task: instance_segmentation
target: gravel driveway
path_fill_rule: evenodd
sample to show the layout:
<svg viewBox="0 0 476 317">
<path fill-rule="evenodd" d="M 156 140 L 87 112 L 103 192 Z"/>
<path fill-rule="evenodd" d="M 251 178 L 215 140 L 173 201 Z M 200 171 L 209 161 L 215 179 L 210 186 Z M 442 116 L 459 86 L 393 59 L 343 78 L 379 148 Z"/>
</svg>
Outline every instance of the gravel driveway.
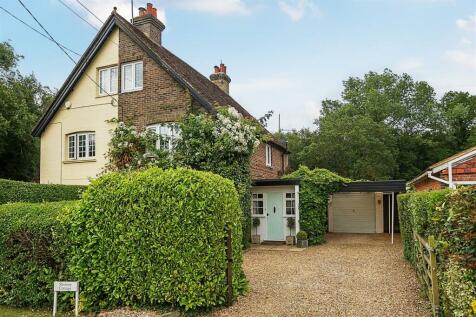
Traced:
<svg viewBox="0 0 476 317">
<path fill-rule="evenodd" d="M 328 242 L 323 245 L 309 248 L 301 252 L 292 252 L 283 247 L 254 247 L 245 253 L 244 269 L 250 282 L 250 292 L 242 297 L 231 307 L 212 312 L 211 316 L 429 316 L 428 304 L 422 296 L 414 273 L 409 265 L 403 260 L 401 241 L 396 235 L 395 244 L 391 246 L 388 234 L 329 234 L 327 238 Z"/>
</svg>

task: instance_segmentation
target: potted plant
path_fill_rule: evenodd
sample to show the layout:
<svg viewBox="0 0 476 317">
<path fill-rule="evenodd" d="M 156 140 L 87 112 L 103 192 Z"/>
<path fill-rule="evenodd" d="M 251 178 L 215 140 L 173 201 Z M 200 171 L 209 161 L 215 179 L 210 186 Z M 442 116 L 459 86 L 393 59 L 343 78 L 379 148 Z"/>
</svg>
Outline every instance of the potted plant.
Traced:
<svg viewBox="0 0 476 317">
<path fill-rule="evenodd" d="M 295 227 L 295 218 L 293 217 L 288 217 L 287 220 L 287 225 L 289 229 L 289 234 L 290 235 L 286 236 L 286 244 L 289 245 L 294 245 L 295 241 L 293 234 L 292 236 L 292 231 Z"/>
<path fill-rule="evenodd" d="M 306 232 L 304 231 L 299 231 L 296 236 L 297 240 L 297 247 L 301 248 L 305 248 L 308 247 L 308 236 Z"/>
<path fill-rule="evenodd" d="M 259 227 L 260 223 L 260 218 L 256 217 L 254 217 L 252 221 L 252 225 L 255 229 L 255 235 L 252 235 L 252 243 L 255 244 L 260 244 L 261 240 L 260 235 L 258 235 L 257 228 Z"/>
</svg>

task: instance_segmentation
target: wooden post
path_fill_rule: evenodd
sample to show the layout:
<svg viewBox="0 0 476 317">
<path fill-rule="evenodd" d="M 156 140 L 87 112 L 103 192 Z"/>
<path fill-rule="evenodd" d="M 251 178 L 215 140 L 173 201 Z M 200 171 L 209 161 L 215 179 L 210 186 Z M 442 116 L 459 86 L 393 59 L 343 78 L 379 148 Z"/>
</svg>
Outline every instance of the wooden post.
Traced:
<svg viewBox="0 0 476 317">
<path fill-rule="evenodd" d="M 231 306 L 233 301 L 233 257 L 232 242 L 231 229 L 227 227 L 225 227 L 226 233 L 226 246 L 227 268 L 226 272 L 227 286 L 226 306 Z"/>
<path fill-rule="evenodd" d="M 435 316 L 439 316 L 439 290 L 437 276 L 437 266 L 436 253 L 434 248 L 435 246 L 434 239 L 431 235 L 428 240 L 429 240 L 429 244 L 431 248 L 429 251 L 430 263 L 430 273 L 432 282 L 431 284 L 432 288 L 431 292 L 432 298 L 433 312 Z"/>
</svg>

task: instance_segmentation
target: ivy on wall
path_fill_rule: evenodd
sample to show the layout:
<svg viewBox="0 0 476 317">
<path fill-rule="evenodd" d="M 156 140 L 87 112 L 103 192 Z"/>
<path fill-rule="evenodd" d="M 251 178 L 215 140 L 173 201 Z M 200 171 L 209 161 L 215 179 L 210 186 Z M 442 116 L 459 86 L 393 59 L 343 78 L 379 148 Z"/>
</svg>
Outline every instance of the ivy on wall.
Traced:
<svg viewBox="0 0 476 317">
<path fill-rule="evenodd" d="M 300 229 L 308 233 L 309 244 L 320 244 L 325 242 L 325 235 L 328 225 L 328 203 L 329 195 L 338 190 L 342 183 L 347 183 L 351 181 L 325 169 L 321 169 L 317 168 L 312 170 L 305 166 L 300 166 L 299 169 L 285 176 L 284 178 L 295 178 L 300 179 L 299 206 L 300 214 L 299 221 L 300 225 Z"/>
</svg>

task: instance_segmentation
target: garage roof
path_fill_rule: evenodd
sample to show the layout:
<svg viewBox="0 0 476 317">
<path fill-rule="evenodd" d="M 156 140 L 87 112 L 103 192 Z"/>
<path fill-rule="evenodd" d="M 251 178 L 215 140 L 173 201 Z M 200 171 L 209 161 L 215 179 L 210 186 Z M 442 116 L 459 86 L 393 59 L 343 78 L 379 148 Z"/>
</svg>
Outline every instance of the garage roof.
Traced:
<svg viewBox="0 0 476 317">
<path fill-rule="evenodd" d="M 346 184 L 342 184 L 341 188 L 340 188 L 339 192 L 405 192 L 405 180 L 390 180 L 388 181 L 356 181 Z"/>
</svg>

